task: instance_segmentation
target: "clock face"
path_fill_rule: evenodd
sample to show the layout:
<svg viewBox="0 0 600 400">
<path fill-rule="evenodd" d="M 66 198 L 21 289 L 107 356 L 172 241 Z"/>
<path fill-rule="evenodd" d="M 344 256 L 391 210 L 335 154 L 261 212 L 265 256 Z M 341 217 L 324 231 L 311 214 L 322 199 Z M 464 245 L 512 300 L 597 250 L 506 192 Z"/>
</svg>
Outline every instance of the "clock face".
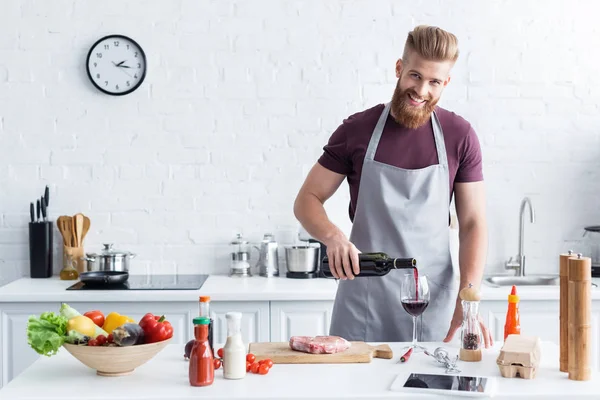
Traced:
<svg viewBox="0 0 600 400">
<path fill-rule="evenodd" d="M 89 78 L 96 88 L 107 94 L 114 95 L 124 95 L 132 92 L 138 88 L 144 80 L 146 73 L 146 59 L 145 54 L 140 46 L 133 40 L 125 36 L 119 35 L 109 35 L 98 40 L 91 48 L 88 54 L 87 61 L 87 72 Z"/>
</svg>

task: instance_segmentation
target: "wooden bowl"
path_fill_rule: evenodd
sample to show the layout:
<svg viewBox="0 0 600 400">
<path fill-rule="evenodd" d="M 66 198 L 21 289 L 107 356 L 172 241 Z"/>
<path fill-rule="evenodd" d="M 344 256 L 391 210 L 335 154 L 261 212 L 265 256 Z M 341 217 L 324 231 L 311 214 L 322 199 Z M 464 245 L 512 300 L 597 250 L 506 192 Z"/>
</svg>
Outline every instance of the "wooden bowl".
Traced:
<svg viewBox="0 0 600 400">
<path fill-rule="evenodd" d="M 168 339 L 160 342 L 147 344 L 119 347 L 91 346 L 75 345 L 66 343 L 62 345 L 68 352 L 85 365 L 96 370 L 98 375 L 105 376 L 122 376 L 131 374 L 136 368 L 142 365 L 151 359 L 163 349 L 172 339 Z"/>
</svg>

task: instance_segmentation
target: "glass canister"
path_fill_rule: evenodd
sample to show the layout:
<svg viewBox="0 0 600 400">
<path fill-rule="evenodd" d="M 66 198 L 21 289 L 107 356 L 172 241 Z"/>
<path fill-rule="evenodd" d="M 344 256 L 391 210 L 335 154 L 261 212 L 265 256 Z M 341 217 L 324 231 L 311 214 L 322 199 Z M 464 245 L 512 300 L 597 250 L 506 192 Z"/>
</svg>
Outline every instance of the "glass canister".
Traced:
<svg viewBox="0 0 600 400">
<path fill-rule="evenodd" d="M 461 328 L 459 359 L 463 361 L 481 361 L 482 358 L 483 336 L 479 321 L 479 306 L 481 298 L 479 291 L 470 284 L 467 288 L 463 288 L 459 293 L 463 310 L 463 320 Z"/>
<path fill-rule="evenodd" d="M 251 276 L 250 265 L 250 256 L 251 246 L 249 242 L 243 238 L 241 234 L 237 234 L 235 239 L 230 244 L 231 251 L 230 252 L 230 276 Z"/>
</svg>

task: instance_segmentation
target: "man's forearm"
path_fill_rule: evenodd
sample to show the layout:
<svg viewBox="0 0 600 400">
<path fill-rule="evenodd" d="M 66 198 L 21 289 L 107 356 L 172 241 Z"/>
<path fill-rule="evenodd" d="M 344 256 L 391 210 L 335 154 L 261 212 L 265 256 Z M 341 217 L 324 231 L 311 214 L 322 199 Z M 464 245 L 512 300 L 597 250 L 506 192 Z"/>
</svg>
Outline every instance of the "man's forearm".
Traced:
<svg viewBox="0 0 600 400">
<path fill-rule="evenodd" d="M 324 207 L 320 200 L 314 195 L 307 193 L 301 193 L 296 200 L 294 206 L 294 214 L 307 232 L 315 239 L 326 244 L 330 239 L 339 235 L 344 235 L 342 231 L 334 224 L 329 220 Z"/>
<path fill-rule="evenodd" d="M 475 287 L 479 287 L 482 279 L 485 266 L 488 240 L 487 235 L 487 228 L 486 224 L 483 220 L 482 222 L 474 222 L 464 227 L 460 227 L 459 232 L 459 249 L 460 289 L 467 287 L 471 282 Z"/>
</svg>

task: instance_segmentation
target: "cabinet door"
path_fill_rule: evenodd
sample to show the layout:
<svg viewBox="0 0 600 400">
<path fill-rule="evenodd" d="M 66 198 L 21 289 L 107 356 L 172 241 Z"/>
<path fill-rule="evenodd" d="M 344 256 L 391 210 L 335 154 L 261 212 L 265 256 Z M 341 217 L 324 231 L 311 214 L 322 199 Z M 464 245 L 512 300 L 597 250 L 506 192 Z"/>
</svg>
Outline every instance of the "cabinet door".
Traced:
<svg viewBox="0 0 600 400">
<path fill-rule="evenodd" d="M 333 301 L 281 301 L 277 302 L 271 302 L 271 342 L 283 342 L 288 341 L 291 336 L 307 336 L 328 335 L 333 305 Z"/>
<path fill-rule="evenodd" d="M 173 337 L 171 341 L 172 344 L 184 344 L 189 340 L 193 338 L 193 318 L 197 316 L 198 312 L 198 307 L 197 303 L 187 302 L 111 302 L 98 303 L 70 302 L 69 305 L 81 313 L 84 313 L 91 310 L 99 310 L 103 312 L 105 316 L 112 312 L 116 312 L 122 315 L 129 316 L 137 322 L 147 313 L 152 313 L 156 315 L 164 315 L 173 327 Z"/>
<path fill-rule="evenodd" d="M 215 347 L 224 345 L 227 338 L 227 326 L 226 313 L 236 311 L 242 313 L 241 332 L 243 341 L 247 344 L 251 342 L 269 342 L 269 302 L 265 301 L 243 302 L 232 302 L 224 301 L 222 302 L 211 302 L 211 316 L 213 319 L 213 339 Z"/>
<path fill-rule="evenodd" d="M 519 305 L 519 310 L 521 329 L 521 334 L 529 336 L 538 336 L 543 341 L 548 341 L 560 346 L 560 336 L 559 305 L 559 301 L 521 301 Z M 506 302 L 486 302 L 485 306 L 481 308 L 485 313 L 484 320 L 487 320 L 488 326 L 493 334 L 494 341 L 501 343 L 504 341 L 504 327 L 506 318 L 507 306 Z M 600 358 L 599 352 L 600 348 L 600 310 L 598 310 L 598 302 L 594 302 L 592 309 L 592 318 L 591 322 L 592 334 L 591 344 L 592 368 L 597 369 L 600 364 L 599 362 Z"/>
<path fill-rule="evenodd" d="M 6 385 L 40 357 L 27 343 L 27 321 L 31 315 L 39 316 L 42 312 L 51 311 L 58 312 L 60 305 L 59 303 L 4 303 L 0 305 L 0 347 L 1 351 L 0 380 L 0 387 Z"/>
</svg>

